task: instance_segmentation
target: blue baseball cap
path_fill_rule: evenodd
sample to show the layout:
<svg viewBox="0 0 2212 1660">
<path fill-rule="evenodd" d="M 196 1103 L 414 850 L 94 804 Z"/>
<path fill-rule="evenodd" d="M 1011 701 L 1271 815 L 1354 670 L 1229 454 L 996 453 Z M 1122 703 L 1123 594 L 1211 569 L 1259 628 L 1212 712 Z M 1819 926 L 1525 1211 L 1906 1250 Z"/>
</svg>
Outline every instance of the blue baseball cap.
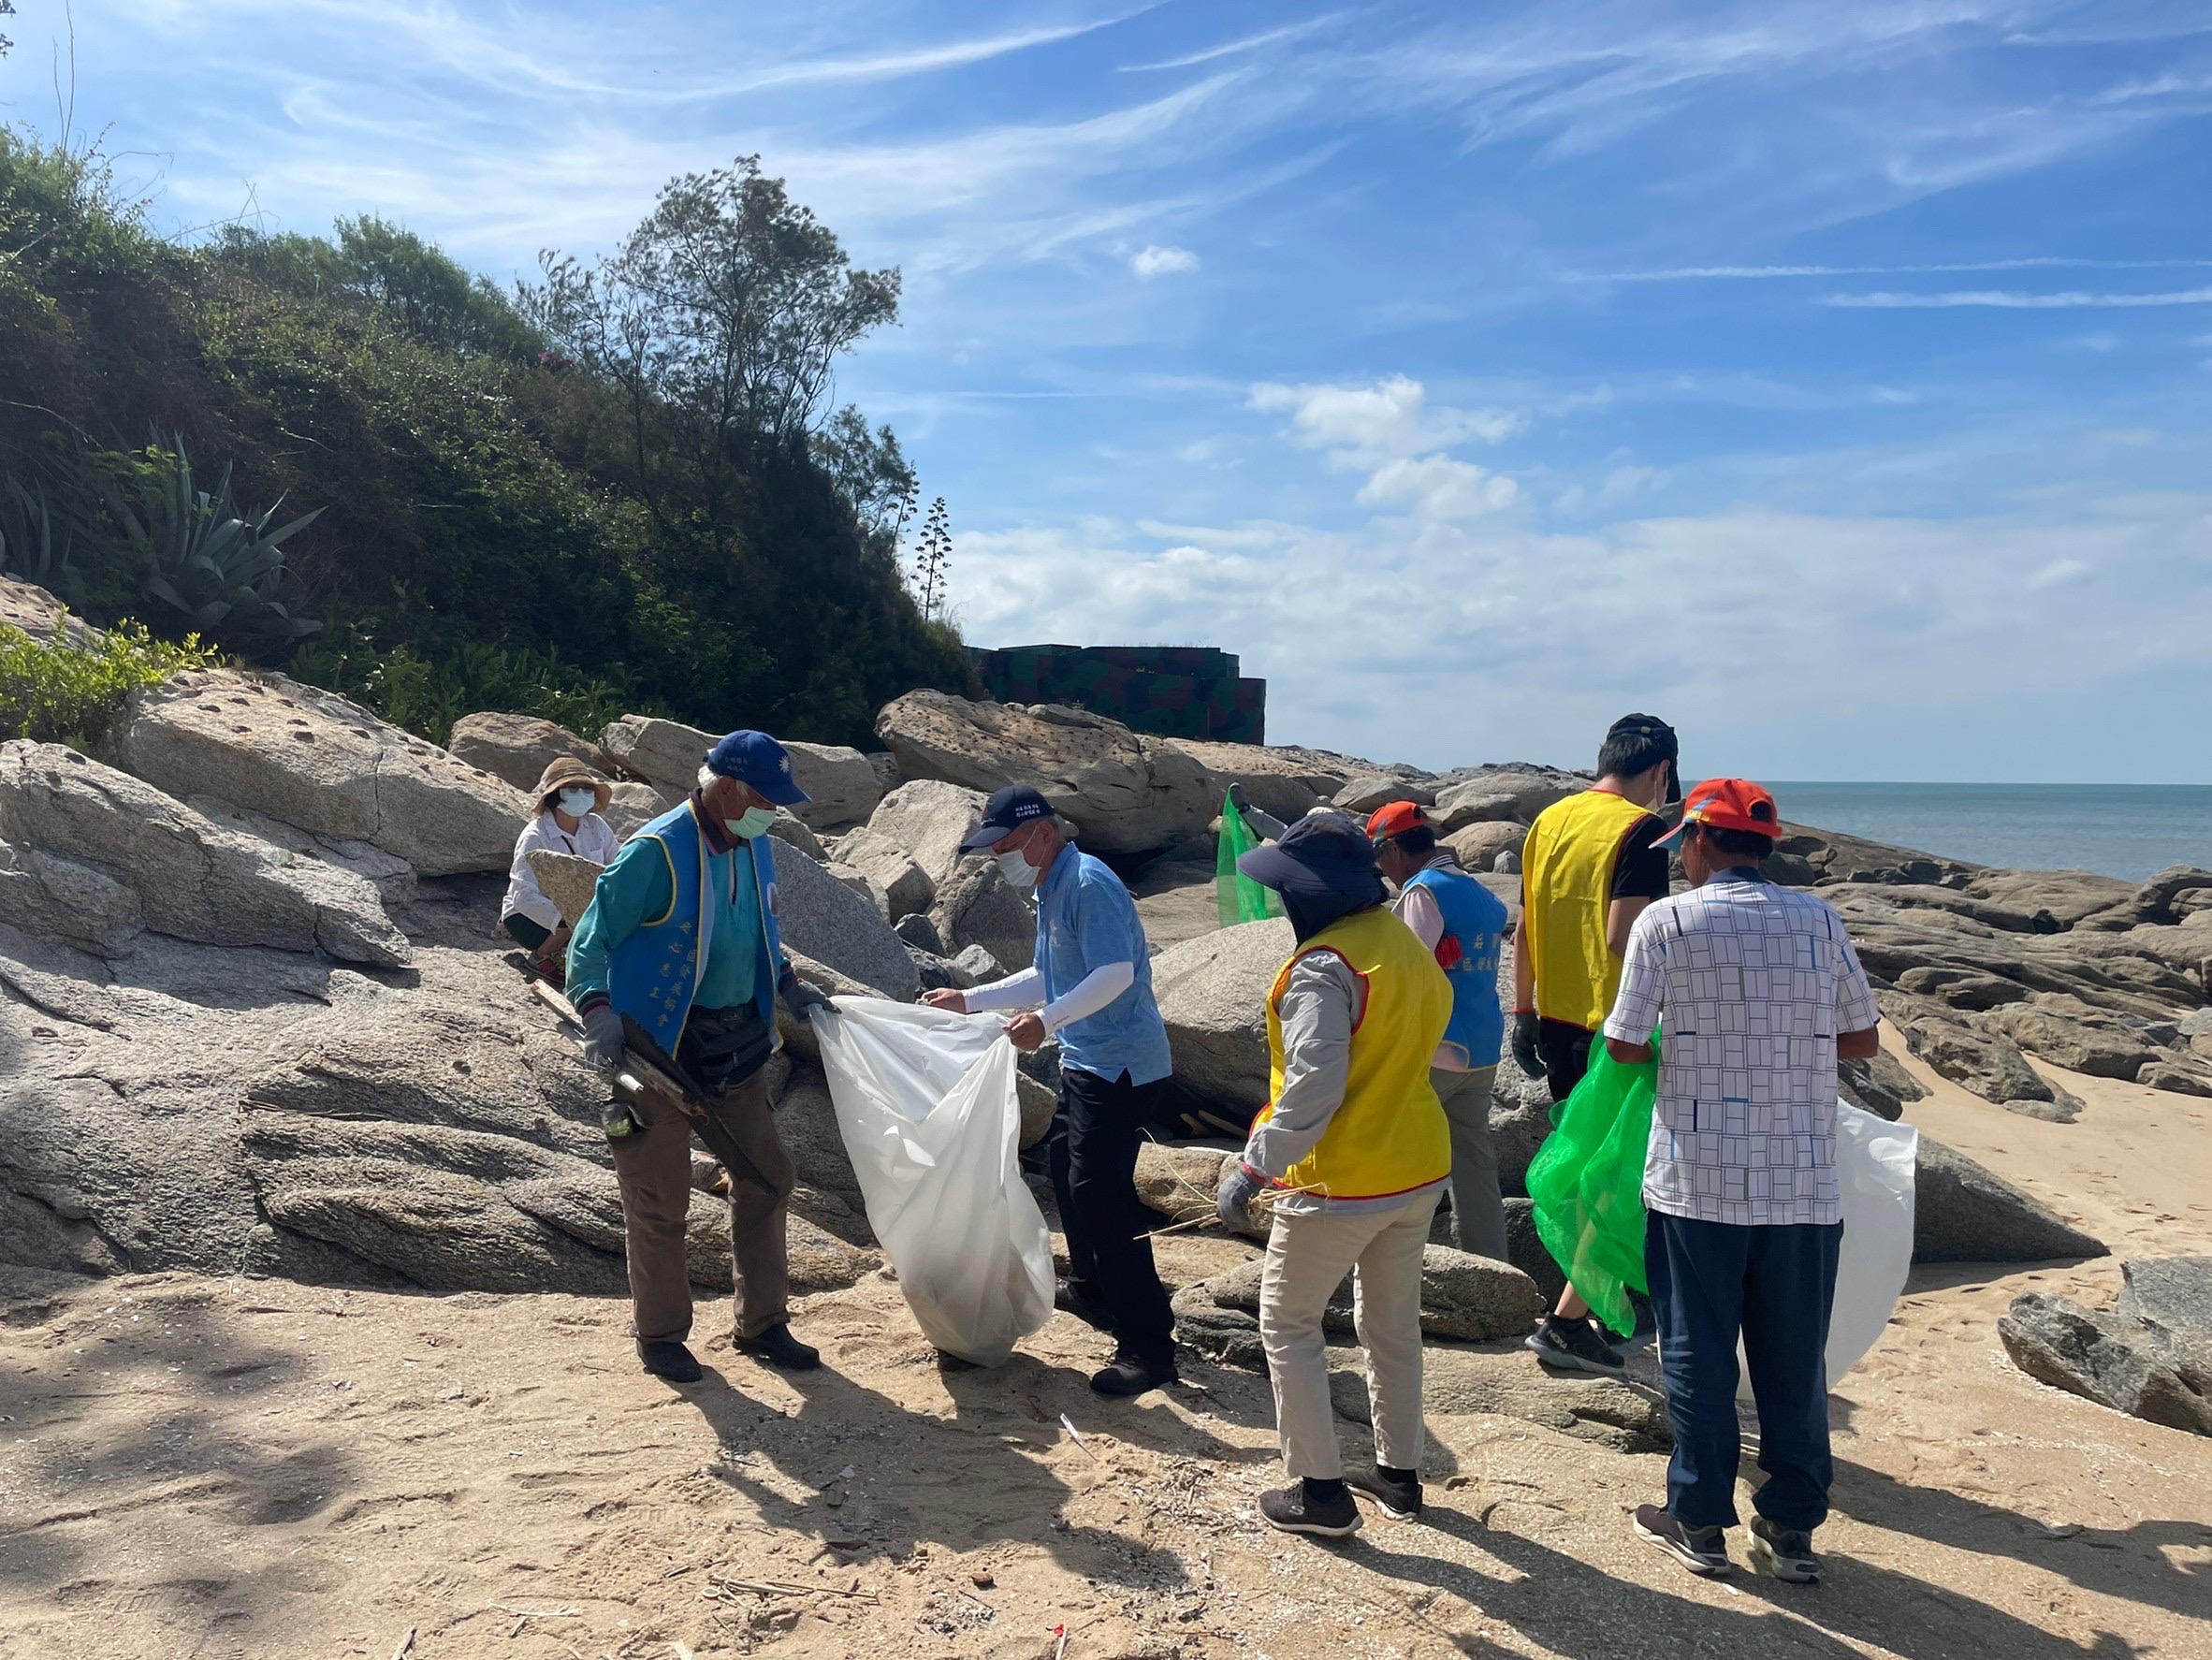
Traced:
<svg viewBox="0 0 2212 1660">
<path fill-rule="evenodd" d="M 805 803 L 811 799 L 794 781 L 790 755 L 785 747 L 764 733 L 749 730 L 732 731 L 715 744 L 705 759 L 707 769 L 719 775 L 738 779 L 773 804 L 787 807 Z"/>
<path fill-rule="evenodd" d="M 987 799 L 982 823 L 961 844 L 962 852 L 985 851 L 1026 823 L 1054 816 L 1054 808 L 1044 796 L 1032 786 L 1013 785 L 999 789 Z"/>
</svg>

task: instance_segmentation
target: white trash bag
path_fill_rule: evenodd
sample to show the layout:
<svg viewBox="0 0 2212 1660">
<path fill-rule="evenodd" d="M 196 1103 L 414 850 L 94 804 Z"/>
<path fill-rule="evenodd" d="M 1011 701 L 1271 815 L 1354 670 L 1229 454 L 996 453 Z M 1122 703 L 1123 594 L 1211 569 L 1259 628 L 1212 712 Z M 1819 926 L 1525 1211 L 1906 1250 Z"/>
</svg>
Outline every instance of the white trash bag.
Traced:
<svg viewBox="0 0 2212 1660">
<path fill-rule="evenodd" d="M 895 1268 L 903 1292 L 925 1337 L 939 1349 L 982 1366 L 1002 1363 L 1020 1338 L 1043 1327 L 1054 1312 L 1054 1275 L 1047 1226 L 1017 1167 L 1020 1123 L 1014 1051 L 997 1015 L 969 1015 L 870 998 L 841 997 L 812 1020 L 841 1135 L 861 1187 L 869 1223 Z"/>
<path fill-rule="evenodd" d="M 1890 1122 L 1840 1099 L 1836 1114 L 1837 1164 L 1844 1225 L 1826 1354 L 1826 1381 L 1831 1391 L 1874 1346 L 1892 1315 L 1910 1271 L 1914 1243 L 1917 1129 L 1910 1124 Z M 1748 1370 L 1739 1371 L 1739 1399 L 1752 1400 Z"/>
</svg>

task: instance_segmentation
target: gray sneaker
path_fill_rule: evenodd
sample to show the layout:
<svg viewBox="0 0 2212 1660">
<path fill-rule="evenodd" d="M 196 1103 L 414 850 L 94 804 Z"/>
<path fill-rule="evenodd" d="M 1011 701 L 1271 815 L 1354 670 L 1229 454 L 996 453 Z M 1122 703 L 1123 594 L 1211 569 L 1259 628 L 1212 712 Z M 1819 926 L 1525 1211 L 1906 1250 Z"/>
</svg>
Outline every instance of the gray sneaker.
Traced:
<svg viewBox="0 0 2212 1660">
<path fill-rule="evenodd" d="M 1731 1565 L 1726 1551 L 1725 1531 L 1722 1526 L 1690 1527 L 1681 1522 L 1662 1506 L 1645 1505 L 1637 1507 L 1633 1518 L 1636 1534 L 1674 1558 L 1695 1575 L 1715 1578 L 1727 1572 Z"/>
<path fill-rule="evenodd" d="M 1601 1340 L 1591 1321 L 1581 1318 L 1568 1319 L 1555 1314 L 1548 1316 L 1537 1329 L 1524 1343 L 1546 1365 L 1610 1377 L 1621 1377 L 1626 1369 L 1623 1358 Z"/>
<path fill-rule="evenodd" d="M 1755 1516 L 1750 1525 L 1752 1539 L 1749 1551 L 1751 1564 L 1756 1570 L 1786 1582 L 1811 1584 L 1820 1581 L 1822 1567 L 1812 1551 L 1810 1532 L 1785 1529 L 1763 1516 Z"/>
</svg>

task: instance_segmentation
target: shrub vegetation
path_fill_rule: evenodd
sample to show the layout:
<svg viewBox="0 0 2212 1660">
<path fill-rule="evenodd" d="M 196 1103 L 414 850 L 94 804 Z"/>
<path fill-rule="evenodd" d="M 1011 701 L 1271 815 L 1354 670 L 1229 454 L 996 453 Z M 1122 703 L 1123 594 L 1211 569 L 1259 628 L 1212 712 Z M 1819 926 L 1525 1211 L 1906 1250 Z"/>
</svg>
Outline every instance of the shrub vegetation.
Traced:
<svg viewBox="0 0 2212 1660">
<path fill-rule="evenodd" d="M 896 315 L 897 272 L 852 270 L 836 239 L 751 161 L 675 182 L 620 250 L 593 265 L 549 255 L 540 282 L 509 295 L 403 228 L 371 217 L 341 221 L 327 239 L 231 227 L 191 246 L 157 237 L 99 157 L 0 129 L 0 566 L 50 587 L 97 624 L 135 616 L 174 639 L 199 626 L 225 648 L 350 695 L 434 740 L 477 707 L 538 714 L 587 731 L 626 708 L 866 747 L 874 709 L 916 685 L 968 689 L 967 659 L 952 628 L 920 611 L 900 579 L 899 545 L 917 490 L 895 436 L 828 398 L 837 356 Z M 230 548 L 232 565 L 190 565 L 189 552 Z M 131 531 L 133 502 L 173 516 Z M 193 581 L 153 568 L 160 547 Z M 195 465 L 222 490 L 192 486 Z"/>
</svg>

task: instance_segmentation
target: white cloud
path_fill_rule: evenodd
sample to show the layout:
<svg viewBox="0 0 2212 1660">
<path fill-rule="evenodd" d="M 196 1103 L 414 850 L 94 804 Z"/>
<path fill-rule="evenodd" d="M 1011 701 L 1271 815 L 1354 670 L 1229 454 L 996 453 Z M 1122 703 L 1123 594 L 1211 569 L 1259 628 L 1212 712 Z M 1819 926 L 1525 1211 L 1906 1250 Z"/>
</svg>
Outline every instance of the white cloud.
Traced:
<svg viewBox="0 0 2212 1660">
<path fill-rule="evenodd" d="M 2121 260 L 2056 255 L 2033 255 L 1992 260 L 1919 264 L 1853 266 L 1821 265 L 1710 266 L 1634 270 L 1567 273 L 1567 280 L 1576 282 L 1648 283 L 1701 280 L 1760 280 L 1825 277 L 1967 273 L 2055 268 L 2126 270 L 2212 266 L 2212 259 Z"/>
<path fill-rule="evenodd" d="M 1440 454 L 1418 458 L 1399 458 L 1381 464 L 1359 491 L 1356 499 L 1363 504 L 1404 508 L 1417 517 L 1443 522 L 1477 518 L 1510 506 L 1518 499 L 1519 489 L 1513 479 Z"/>
<path fill-rule="evenodd" d="M 1201 262 L 1198 255 L 1186 249 L 1171 245 L 1148 245 L 1130 256 L 1130 268 L 1139 278 L 1148 280 L 1161 275 L 1192 271 L 1199 269 Z"/>
<path fill-rule="evenodd" d="M 1371 466 L 1381 461 L 1444 448 L 1473 439 L 1495 443 L 1520 430 L 1526 422 L 1518 413 L 1497 408 L 1467 410 L 1428 405 L 1423 385 L 1400 373 L 1365 385 L 1288 385 L 1263 382 L 1251 388 L 1247 407 L 1263 412 L 1291 414 L 1291 436 L 1303 446 L 1337 451 L 1343 464 Z"/>
<path fill-rule="evenodd" d="M 1826 297 L 1822 303 L 1833 307 L 1855 309 L 1942 309 L 1972 307 L 2030 310 L 2092 308 L 2130 308 L 2212 304 L 2212 285 L 2186 290 L 2153 293 L 2097 293 L 2078 291 L 2038 293 L 1997 290 L 1943 292 L 1920 294 L 1904 292 L 1838 293 Z"/>
<path fill-rule="evenodd" d="M 1624 464 L 1612 467 L 1595 488 L 1575 485 L 1561 492 L 1553 503 L 1557 511 L 1568 516 L 1616 507 L 1642 493 L 1663 489 L 1673 480 L 1670 471 L 1647 465 Z"/>
<path fill-rule="evenodd" d="M 2075 558 L 2061 558 L 2048 562 L 2029 575 L 2025 584 L 2030 590 L 2041 590 L 2074 581 L 2090 574 L 2092 567 L 2085 561 Z"/>
</svg>

